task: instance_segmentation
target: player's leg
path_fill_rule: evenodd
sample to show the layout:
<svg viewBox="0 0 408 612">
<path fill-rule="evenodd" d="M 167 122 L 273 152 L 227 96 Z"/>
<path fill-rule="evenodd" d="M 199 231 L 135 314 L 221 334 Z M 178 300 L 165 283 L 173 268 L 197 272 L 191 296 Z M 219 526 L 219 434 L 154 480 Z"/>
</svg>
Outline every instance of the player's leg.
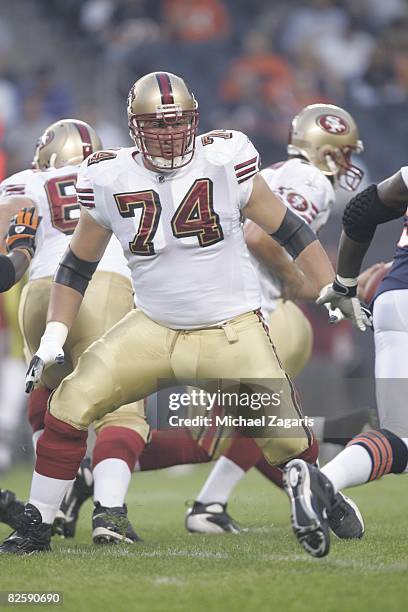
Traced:
<svg viewBox="0 0 408 612">
<path fill-rule="evenodd" d="M 51 398 L 45 420 L 45 429 L 37 444 L 37 457 L 29 503 L 26 507 L 27 518 L 17 542 L 7 542 L 0 548 L 0 552 L 27 552 L 27 548 L 49 550 L 49 535 L 47 527 L 53 520 L 67 488 L 73 481 L 86 450 L 87 428 L 93 422 L 122 405 L 136 401 L 151 394 L 157 387 L 157 379 L 174 377 L 168 353 L 175 333 L 156 324 L 139 311 L 133 311 L 83 353 L 74 372 L 64 380 Z"/>
<path fill-rule="evenodd" d="M 408 458 L 408 420 L 406 406 L 406 400 L 408 389 L 408 370 L 405 357 L 408 350 L 408 318 L 406 314 L 408 306 L 408 292 L 404 290 L 386 292 L 377 298 L 374 307 L 375 348 L 376 352 L 375 365 L 377 405 L 381 430 L 364 432 L 352 439 L 347 447 L 322 469 L 337 490 L 345 487 L 359 485 L 379 478 L 389 473 L 400 473 L 406 470 Z"/>
<path fill-rule="evenodd" d="M 124 542 L 131 543 L 141 540 L 127 517 L 127 508 L 125 502 L 125 498 L 133 471 L 141 453 L 144 449 L 149 437 L 149 428 L 145 416 L 144 400 L 132 404 L 122 406 L 117 410 L 106 415 L 94 423 L 97 436 L 93 452 L 94 499 L 95 507 L 93 518 L 93 541 L 99 544 Z"/>
<path fill-rule="evenodd" d="M 312 352 L 313 344 L 313 332 L 310 322 L 297 305 L 290 301 L 283 302 L 282 300 L 278 300 L 278 304 L 276 309 L 272 313 L 269 320 L 269 330 L 271 338 L 284 370 L 292 378 L 296 377 L 304 368 L 309 360 Z"/>
<path fill-rule="evenodd" d="M 231 442 L 224 454 L 217 462 L 210 474 L 204 486 L 198 495 L 186 522 L 188 530 L 194 531 L 194 520 L 198 525 L 199 517 L 198 507 L 203 509 L 203 520 L 199 523 L 200 532 L 205 528 L 206 507 L 216 504 L 217 508 L 222 508 L 222 531 L 237 531 L 237 523 L 231 519 L 231 523 L 227 520 L 226 506 L 234 488 L 243 478 L 249 469 L 259 462 L 267 475 L 272 474 L 271 481 L 279 474 L 279 469 L 270 465 L 262 459 L 263 455 L 258 446 L 252 439 L 237 433 L 232 436 Z M 269 328 L 271 337 L 284 370 L 292 377 L 296 375 L 304 368 L 311 354 L 313 339 L 311 325 L 299 308 L 291 302 L 279 300 L 277 308 L 271 315 Z M 214 533 L 214 526 L 211 522 L 208 527 Z"/>
<path fill-rule="evenodd" d="M 3 304 L 7 329 L 7 352 L 1 357 L 0 370 L 1 383 L 0 388 L 0 472 L 8 469 L 11 464 L 16 435 L 25 413 L 27 397 L 24 392 L 24 378 L 26 368 L 23 355 L 23 344 L 18 322 L 18 305 L 24 281 L 21 281 L 3 295 Z"/>
<path fill-rule="evenodd" d="M 374 320 L 376 355 L 376 362 L 375 366 L 378 410 L 381 429 L 362 433 L 353 438 L 345 449 L 319 471 L 297 461 L 290 462 L 285 471 L 286 488 L 289 494 L 303 496 L 308 502 L 309 506 L 313 504 L 328 508 L 331 491 L 337 492 L 342 488 L 359 485 L 379 478 L 389 473 L 401 473 L 406 471 L 408 462 L 407 433 L 408 425 L 405 405 L 407 377 L 407 370 L 405 356 L 408 349 L 408 322 L 406 316 L 408 305 L 408 293 L 402 290 L 386 292 L 377 298 L 374 307 Z"/>
<path fill-rule="evenodd" d="M 222 378 L 227 391 L 234 388 L 234 383 L 229 381 L 243 380 L 249 390 L 252 406 L 256 392 L 264 393 L 270 400 L 264 408 L 266 418 L 263 427 L 254 429 L 254 439 L 270 465 L 280 465 L 299 455 L 309 447 L 312 436 L 310 430 L 306 427 L 292 383 L 282 368 L 273 346 L 266 326 L 257 314 L 247 313 L 227 323 L 222 329 L 206 330 L 187 347 L 192 359 L 196 350 L 194 344 L 199 344 L 197 374 L 200 379 Z M 312 520 L 308 516 L 304 524 L 299 525 L 316 556 L 327 553 L 329 545 L 329 527 L 322 509 L 318 506 Z M 290 423 L 290 429 L 286 431 L 283 425 L 286 421 Z M 247 410 L 245 416 L 249 416 L 253 411 Z M 272 424 L 268 417 L 276 417 Z M 239 400 L 242 406 L 242 395 Z"/>
</svg>

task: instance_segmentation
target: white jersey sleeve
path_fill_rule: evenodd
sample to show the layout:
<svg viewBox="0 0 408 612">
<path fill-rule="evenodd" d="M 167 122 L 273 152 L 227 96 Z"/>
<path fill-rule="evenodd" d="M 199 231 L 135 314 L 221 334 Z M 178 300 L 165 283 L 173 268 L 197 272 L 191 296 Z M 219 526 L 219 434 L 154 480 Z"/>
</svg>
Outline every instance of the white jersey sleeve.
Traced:
<svg viewBox="0 0 408 612">
<path fill-rule="evenodd" d="M 333 187 L 327 177 L 319 170 L 305 161 L 295 158 L 273 167 L 262 170 L 261 174 L 275 194 L 280 197 L 284 204 L 309 224 L 314 231 L 318 232 L 328 220 L 335 198 Z"/>
<path fill-rule="evenodd" d="M 98 224 L 110 230 L 112 229 L 109 214 L 107 214 L 104 187 L 109 181 L 112 171 L 112 166 L 107 166 L 106 162 L 109 160 L 115 160 L 116 154 L 110 151 L 98 151 L 91 156 L 81 164 L 78 174 L 76 189 L 78 201 L 81 207 L 86 209 L 87 211 Z"/>
<path fill-rule="evenodd" d="M 8 177 L 0 183 L 0 195 L 4 197 L 15 196 L 22 196 L 30 198 L 35 205 L 38 197 L 38 185 L 43 184 L 36 179 L 36 173 L 32 170 L 24 170 Z"/>
</svg>

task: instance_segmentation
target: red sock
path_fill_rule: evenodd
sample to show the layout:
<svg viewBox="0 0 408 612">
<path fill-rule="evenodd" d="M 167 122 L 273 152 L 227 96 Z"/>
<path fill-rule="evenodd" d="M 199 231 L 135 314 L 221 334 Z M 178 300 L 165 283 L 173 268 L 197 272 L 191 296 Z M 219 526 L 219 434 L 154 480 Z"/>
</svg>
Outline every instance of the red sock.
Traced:
<svg viewBox="0 0 408 612">
<path fill-rule="evenodd" d="M 263 454 L 253 439 L 245 436 L 238 432 L 235 432 L 231 441 L 231 445 L 223 455 L 239 466 L 242 470 L 247 471 L 258 463 L 262 459 Z"/>
<path fill-rule="evenodd" d="M 282 488 L 282 478 L 284 465 L 280 466 L 272 466 L 263 458 L 256 464 L 256 468 L 267 478 L 281 488 Z M 310 464 L 316 463 L 319 452 L 319 448 L 317 440 L 313 437 L 310 446 L 295 458 L 302 459 Z"/>
<path fill-rule="evenodd" d="M 40 387 L 31 391 L 28 401 L 28 417 L 33 433 L 44 429 L 44 420 L 47 408 L 47 404 L 51 391 L 45 387 Z"/>
<path fill-rule="evenodd" d="M 141 436 L 135 431 L 126 427 L 118 426 L 106 426 L 98 433 L 96 443 L 93 452 L 93 468 L 102 461 L 109 458 L 117 458 L 126 462 L 131 472 L 133 472 L 137 461 L 145 446 L 145 442 Z"/>
<path fill-rule="evenodd" d="M 157 469 L 184 464 L 208 462 L 210 458 L 208 454 L 192 437 L 190 433 L 187 429 L 177 428 L 177 430 L 159 430 L 153 431 L 151 441 L 146 446 L 139 459 L 139 462 L 141 470 L 150 470 Z"/>
<path fill-rule="evenodd" d="M 72 480 L 76 477 L 81 461 L 85 454 L 86 450 L 86 444 L 88 432 L 79 430 L 64 422 L 54 417 L 47 411 L 44 420 L 45 427 L 44 431 L 38 440 L 37 447 L 37 454 L 35 468 L 36 472 L 48 477 L 64 480 Z"/>
</svg>

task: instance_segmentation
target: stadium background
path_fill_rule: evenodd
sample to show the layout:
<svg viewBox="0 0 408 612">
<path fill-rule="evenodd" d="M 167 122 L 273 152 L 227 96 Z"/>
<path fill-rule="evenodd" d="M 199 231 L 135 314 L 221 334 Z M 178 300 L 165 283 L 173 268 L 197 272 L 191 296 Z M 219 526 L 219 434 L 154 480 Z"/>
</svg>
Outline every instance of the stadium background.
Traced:
<svg viewBox="0 0 408 612">
<path fill-rule="evenodd" d="M 408 3 L 404 0 L 17 0 L 0 2 L 0 178 L 29 166 L 37 137 L 50 122 L 65 117 L 76 117 L 93 123 L 106 147 L 131 144 L 127 133 L 125 100 L 129 87 L 139 76 L 154 70 L 168 70 L 186 77 L 200 103 L 201 131 L 217 128 L 236 128 L 247 133 L 261 152 L 264 166 L 284 158 L 290 119 L 306 104 L 326 100 L 346 107 L 357 120 L 366 151 L 355 161 L 365 169 L 365 185 L 382 179 L 406 164 L 408 80 Z M 352 492 L 353 498 L 361 505 L 369 530 L 363 543 L 335 543 L 331 557 L 318 563 L 304 556 L 290 533 L 286 497 L 252 472 L 232 498 L 232 511 L 239 521 L 253 528 L 244 540 L 189 538 L 183 528 L 183 500 L 196 494 L 210 466 L 199 466 L 175 481 L 168 472 L 136 475 L 128 497 L 130 516 L 146 541 L 137 551 L 95 551 L 90 542 L 90 502 L 86 508 L 75 542 L 54 543 L 55 554 L 40 560 L 1 560 L 0 588 L 63 589 L 69 609 L 144 610 L 229 610 L 241 605 L 248 610 L 302 610 L 392 611 L 406 608 L 406 490 L 396 476 Z M 346 415 L 362 407 L 374 408 L 372 383 L 373 346 L 371 333 L 356 334 L 347 323 L 329 328 L 324 310 L 307 306 L 315 333 L 314 357 L 298 381 L 306 414 Z M 22 497 L 27 494 L 32 458 L 30 431 L 25 421 L 24 367 L 14 329 L 18 295 L 16 291 L 1 300 L 0 359 L 0 486 L 12 488 Z M 390 259 L 401 230 L 401 221 L 380 228 L 366 263 Z M 320 237 L 334 258 L 345 194 L 340 192 L 334 213 Z M 9 531 L 2 525 L 1 538 Z"/>
</svg>

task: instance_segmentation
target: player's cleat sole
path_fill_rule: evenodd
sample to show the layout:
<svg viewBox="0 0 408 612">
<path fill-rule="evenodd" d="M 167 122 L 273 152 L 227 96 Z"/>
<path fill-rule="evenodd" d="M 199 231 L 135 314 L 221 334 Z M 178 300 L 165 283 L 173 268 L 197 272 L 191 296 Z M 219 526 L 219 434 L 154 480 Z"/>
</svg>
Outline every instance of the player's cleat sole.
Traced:
<svg viewBox="0 0 408 612">
<path fill-rule="evenodd" d="M 26 504 L 24 511 L 19 517 L 16 531 L 10 534 L 0 547 L 0 554 L 7 553 L 21 555 L 30 555 L 42 552 L 47 552 L 51 550 L 50 544 L 52 527 L 50 525 L 42 523 L 42 518 L 38 509 L 31 504 Z"/>
<path fill-rule="evenodd" d="M 195 501 L 192 506 L 188 510 L 185 521 L 185 525 L 187 530 L 192 533 L 211 534 L 231 533 L 236 534 L 243 532 L 241 528 L 226 511 L 227 505 L 216 502 L 205 504 Z"/>
<path fill-rule="evenodd" d="M 92 497 L 94 484 L 91 466 L 91 458 L 85 457 L 81 463 L 76 479 L 65 495 L 54 521 L 52 534 L 67 538 L 74 538 L 75 532 L 80 510 L 85 501 Z"/>
<path fill-rule="evenodd" d="M 356 504 L 342 493 L 338 492 L 335 496 L 335 502 L 333 506 L 330 510 L 327 515 L 329 525 L 334 534 L 339 538 L 348 540 L 355 539 L 360 539 L 363 537 L 365 530 L 364 522 L 361 514 Z"/>
<path fill-rule="evenodd" d="M 315 467 L 299 459 L 295 459 L 289 462 L 284 469 L 283 480 L 284 487 L 289 497 L 291 508 L 291 517 L 292 527 L 296 537 L 301 545 L 307 553 L 315 557 L 322 557 L 328 554 L 330 547 L 330 536 L 326 510 L 332 506 L 334 497 L 333 489 L 329 480 Z"/>
<path fill-rule="evenodd" d="M 17 529 L 19 517 L 24 513 L 24 503 L 16 498 L 16 495 L 12 491 L 0 489 L 0 522 L 6 523 L 8 525 L 13 529 Z"/>
<path fill-rule="evenodd" d="M 121 507 L 115 507 L 111 508 L 103 507 L 96 501 L 92 520 L 93 532 L 92 536 L 94 544 L 118 544 L 123 543 L 128 544 L 132 544 L 143 541 L 137 534 L 127 516 L 127 508 L 125 504 Z"/>
</svg>

